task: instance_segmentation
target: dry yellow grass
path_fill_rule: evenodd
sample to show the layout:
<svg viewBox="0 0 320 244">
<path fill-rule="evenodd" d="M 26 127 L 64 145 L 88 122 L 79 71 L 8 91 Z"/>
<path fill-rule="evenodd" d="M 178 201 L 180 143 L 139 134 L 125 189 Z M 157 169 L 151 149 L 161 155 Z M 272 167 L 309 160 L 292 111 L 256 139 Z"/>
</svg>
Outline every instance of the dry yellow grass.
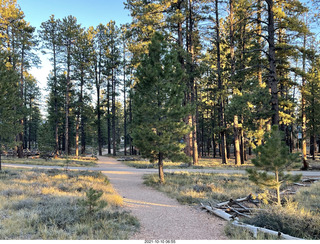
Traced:
<svg viewBox="0 0 320 244">
<path fill-rule="evenodd" d="M 0 171 L 0 239 L 127 239 L 129 234 L 137 229 L 138 223 L 136 219 L 120 209 L 123 203 L 123 199 L 114 189 L 105 176 L 100 173 L 96 172 L 71 171 L 67 172 L 58 170 L 23 170 L 13 169 L 11 170 Z M 105 201 L 109 204 L 105 208 L 89 215 L 80 200 L 86 198 L 86 191 L 91 188 L 103 192 L 102 198 L 98 201 Z"/>
</svg>

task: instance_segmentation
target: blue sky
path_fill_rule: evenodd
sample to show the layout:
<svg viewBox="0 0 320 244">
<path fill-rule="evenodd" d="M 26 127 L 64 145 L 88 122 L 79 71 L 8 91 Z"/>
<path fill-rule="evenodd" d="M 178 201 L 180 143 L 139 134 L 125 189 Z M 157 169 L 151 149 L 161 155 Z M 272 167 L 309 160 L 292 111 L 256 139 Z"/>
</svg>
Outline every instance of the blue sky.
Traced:
<svg viewBox="0 0 320 244">
<path fill-rule="evenodd" d="M 124 9 L 124 0 L 17 0 L 17 1 L 25 15 L 25 20 L 27 21 L 38 30 L 42 22 L 47 21 L 52 14 L 54 14 L 56 19 L 60 18 L 61 19 L 69 15 L 75 16 L 80 24 L 84 27 L 94 26 L 95 27 L 101 23 L 105 24 L 112 20 L 116 21 L 117 24 L 124 24 L 131 21 L 128 10 Z M 40 68 L 33 67 L 30 72 L 38 81 L 39 86 L 41 89 L 44 96 L 45 94 L 45 90 L 48 75 L 52 68 L 51 64 L 48 59 L 50 57 L 39 54 L 42 63 Z"/>
<path fill-rule="evenodd" d="M 41 23 L 49 19 L 50 15 L 54 14 L 56 18 L 62 18 L 71 15 L 75 16 L 78 20 L 84 27 L 95 26 L 101 23 L 105 24 L 111 20 L 115 21 L 119 24 L 130 22 L 129 10 L 124 9 L 124 0 L 16 0 L 20 6 L 26 17 L 25 19 L 30 22 L 32 26 L 39 27 Z"/>
</svg>

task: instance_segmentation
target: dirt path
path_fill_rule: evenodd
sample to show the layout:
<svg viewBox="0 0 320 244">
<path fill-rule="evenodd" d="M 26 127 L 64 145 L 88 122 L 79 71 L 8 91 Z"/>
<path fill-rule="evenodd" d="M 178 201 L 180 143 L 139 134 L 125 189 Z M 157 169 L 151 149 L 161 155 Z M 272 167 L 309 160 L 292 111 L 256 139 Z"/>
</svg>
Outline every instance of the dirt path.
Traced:
<svg viewBox="0 0 320 244">
<path fill-rule="evenodd" d="M 181 205 L 175 200 L 168 197 L 164 194 L 143 185 L 142 175 L 145 173 L 140 171 L 135 171 L 112 158 L 103 157 L 99 157 L 99 167 L 105 175 L 107 175 L 114 187 L 120 195 L 124 197 L 125 209 L 131 211 L 133 215 L 139 219 L 141 226 L 140 232 L 130 238 L 134 240 L 188 240 L 222 240 L 227 239 L 224 233 L 224 227 L 226 223 L 217 217 L 212 216 L 193 207 Z"/>
</svg>

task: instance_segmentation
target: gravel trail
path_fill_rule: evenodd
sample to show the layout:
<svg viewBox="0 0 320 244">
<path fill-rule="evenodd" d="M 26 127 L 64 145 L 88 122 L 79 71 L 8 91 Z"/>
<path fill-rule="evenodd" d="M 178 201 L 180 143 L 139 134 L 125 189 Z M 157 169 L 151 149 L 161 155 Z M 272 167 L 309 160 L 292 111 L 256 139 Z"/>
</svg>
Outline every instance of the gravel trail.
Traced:
<svg viewBox="0 0 320 244">
<path fill-rule="evenodd" d="M 128 210 L 139 219 L 141 226 L 141 231 L 130 238 L 133 240 L 223 240 L 227 239 L 224 232 L 225 221 L 193 207 L 182 205 L 175 200 L 170 198 L 163 193 L 154 190 L 144 185 L 142 177 L 145 172 L 141 171 L 134 171 L 120 162 L 112 158 L 103 157 L 99 157 L 99 167 L 105 175 L 107 175 L 111 183 L 121 196 L 124 197 L 125 209 Z"/>
</svg>

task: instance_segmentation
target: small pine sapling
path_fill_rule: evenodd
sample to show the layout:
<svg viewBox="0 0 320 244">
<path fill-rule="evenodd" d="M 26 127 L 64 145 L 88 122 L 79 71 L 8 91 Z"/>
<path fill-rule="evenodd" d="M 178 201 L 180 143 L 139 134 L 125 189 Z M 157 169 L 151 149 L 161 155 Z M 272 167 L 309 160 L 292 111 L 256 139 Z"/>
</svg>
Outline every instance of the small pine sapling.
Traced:
<svg viewBox="0 0 320 244">
<path fill-rule="evenodd" d="M 283 137 L 277 126 L 273 126 L 273 127 L 270 133 L 266 133 L 264 140 L 265 140 L 264 144 L 257 147 L 254 151 L 257 157 L 251 160 L 255 167 L 252 169 L 246 169 L 249 174 L 249 179 L 260 187 L 264 187 L 276 190 L 277 200 L 278 205 L 281 205 L 280 190 L 281 185 L 285 182 L 296 182 L 301 179 L 301 175 L 297 175 L 285 174 L 285 171 L 291 168 L 291 167 L 295 162 L 299 162 L 299 156 L 296 154 L 289 153 L 289 149 L 282 140 Z"/>
<path fill-rule="evenodd" d="M 99 200 L 103 194 L 103 192 L 102 191 L 98 191 L 92 188 L 90 188 L 86 193 L 86 198 L 82 200 L 80 200 L 80 204 L 85 208 L 87 209 L 87 213 L 90 215 L 91 215 L 97 212 L 107 206 L 107 202 L 102 200 Z"/>
</svg>

